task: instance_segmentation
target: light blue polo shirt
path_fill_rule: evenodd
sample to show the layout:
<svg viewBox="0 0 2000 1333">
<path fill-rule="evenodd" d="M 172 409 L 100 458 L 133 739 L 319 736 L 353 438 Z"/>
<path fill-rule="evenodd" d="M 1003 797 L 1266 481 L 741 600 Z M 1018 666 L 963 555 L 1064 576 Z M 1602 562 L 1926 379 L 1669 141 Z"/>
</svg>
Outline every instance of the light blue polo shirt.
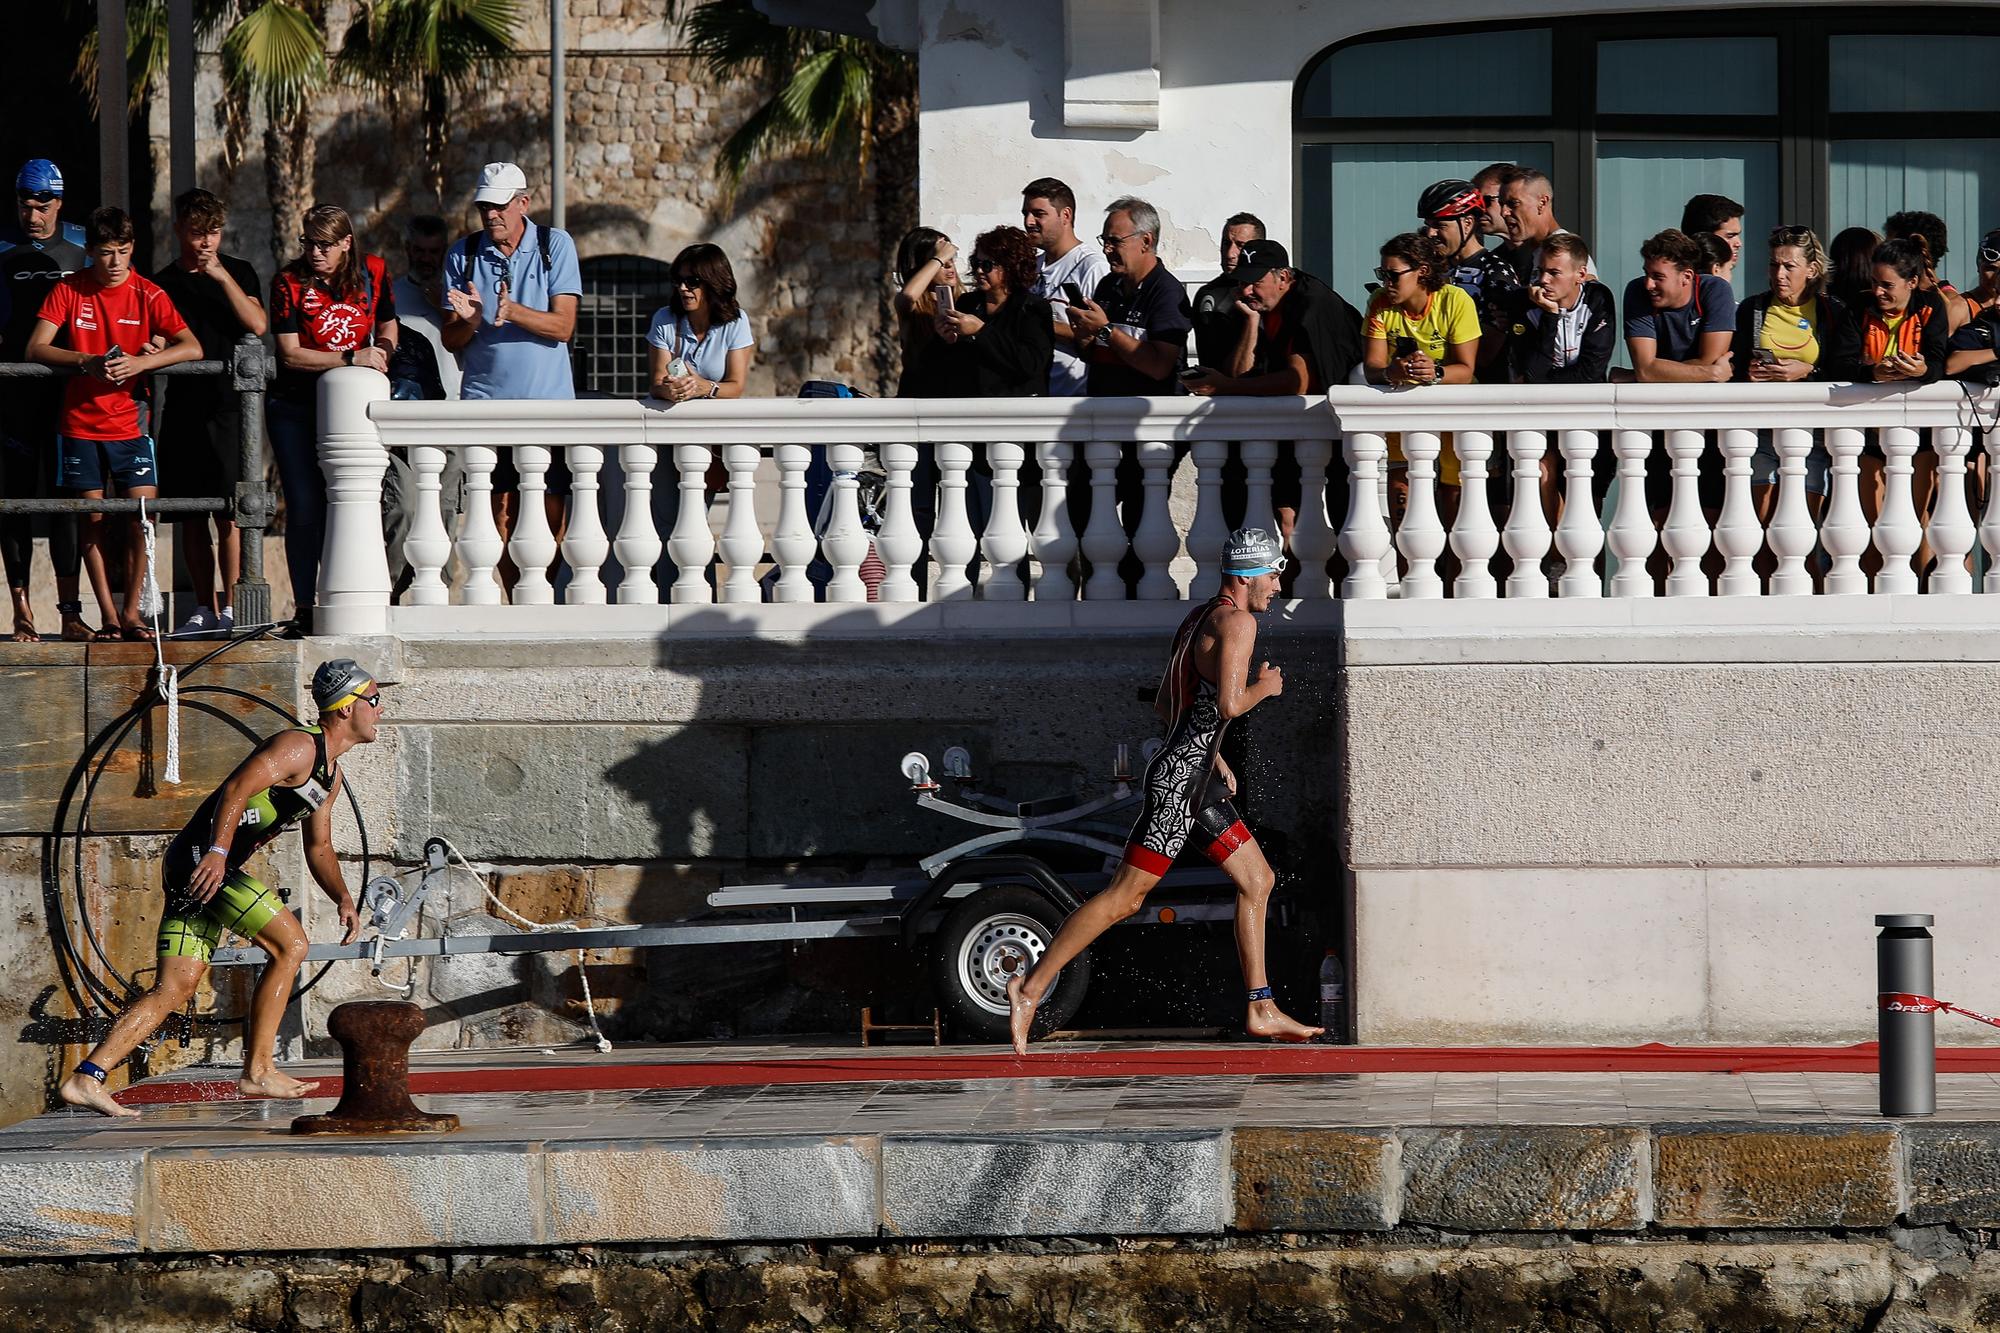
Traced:
<svg viewBox="0 0 2000 1333">
<path fill-rule="evenodd" d="M 567 231 L 549 229 L 549 263 L 542 262 L 538 223 L 527 220 L 522 237 L 511 256 L 503 255 L 483 232 L 474 233 L 473 283 L 482 300 L 481 324 L 461 355 L 461 399 L 570 399 L 575 397 L 568 345 L 538 336 L 512 323 L 496 328 L 490 317 L 498 306 L 498 285 L 505 276 L 512 301 L 537 310 L 548 310 L 555 295 L 581 295 L 580 268 L 574 243 Z M 447 254 L 443 279 L 449 288 L 464 289 L 466 281 L 465 241 L 461 240 Z"/>
</svg>

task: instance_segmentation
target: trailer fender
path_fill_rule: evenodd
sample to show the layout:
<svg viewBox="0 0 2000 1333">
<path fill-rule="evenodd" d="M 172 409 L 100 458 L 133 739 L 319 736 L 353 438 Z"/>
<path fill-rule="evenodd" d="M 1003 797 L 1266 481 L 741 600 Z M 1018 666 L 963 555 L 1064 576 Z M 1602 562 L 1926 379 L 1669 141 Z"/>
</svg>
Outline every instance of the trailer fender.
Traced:
<svg viewBox="0 0 2000 1333">
<path fill-rule="evenodd" d="M 1041 891 L 1067 915 L 1082 906 L 1082 898 L 1040 858 L 1022 854 L 968 857 L 945 867 L 901 915 L 901 939 L 906 947 L 915 948 L 921 922 L 928 913 L 943 906 L 948 893 L 953 887 L 970 880 L 1013 880 L 1026 882 Z"/>
</svg>

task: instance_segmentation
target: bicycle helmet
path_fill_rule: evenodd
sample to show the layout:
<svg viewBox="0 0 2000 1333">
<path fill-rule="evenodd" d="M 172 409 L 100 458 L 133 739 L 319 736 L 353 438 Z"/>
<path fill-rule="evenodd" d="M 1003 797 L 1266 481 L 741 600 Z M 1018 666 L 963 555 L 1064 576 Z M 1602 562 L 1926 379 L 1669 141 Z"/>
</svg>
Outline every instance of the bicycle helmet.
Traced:
<svg viewBox="0 0 2000 1333">
<path fill-rule="evenodd" d="M 1440 221 L 1479 213 L 1485 206 L 1484 196 L 1471 182 L 1458 179 L 1448 179 L 1433 183 L 1421 193 L 1417 207 L 1418 216 L 1425 221 Z"/>
</svg>

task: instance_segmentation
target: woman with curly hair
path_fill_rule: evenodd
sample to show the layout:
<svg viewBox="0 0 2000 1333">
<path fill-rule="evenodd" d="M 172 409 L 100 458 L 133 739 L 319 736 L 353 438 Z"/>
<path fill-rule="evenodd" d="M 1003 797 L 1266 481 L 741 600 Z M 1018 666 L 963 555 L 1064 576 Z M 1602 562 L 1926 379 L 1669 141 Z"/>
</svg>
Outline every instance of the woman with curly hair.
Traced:
<svg viewBox="0 0 2000 1333">
<path fill-rule="evenodd" d="M 953 308 L 939 311 L 937 326 L 944 378 L 951 396 L 972 397 L 1046 396 L 1053 355 L 1052 313 L 1048 302 L 1032 293 L 1039 270 L 1039 255 L 1023 229 L 1003 225 L 977 237 L 970 262 L 973 289 L 957 299 Z"/>
<path fill-rule="evenodd" d="M 1379 285 L 1370 298 L 1363 330 L 1364 362 L 1368 382 L 1400 387 L 1471 383 L 1482 333 L 1476 306 L 1467 291 L 1449 282 L 1450 263 L 1441 242 L 1418 231 L 1393 236 L 1380 247 L 1381 266 L 1374 271 Z M 1437 466 L 1441 511 L 1455 515 L 1459 470 L 1448 436 L 1441 448 Z M 1406 469 L 1398 441 L 1391 441 L 1390 454 L 1392 505 L 1406 485 Z"/>
</svg>

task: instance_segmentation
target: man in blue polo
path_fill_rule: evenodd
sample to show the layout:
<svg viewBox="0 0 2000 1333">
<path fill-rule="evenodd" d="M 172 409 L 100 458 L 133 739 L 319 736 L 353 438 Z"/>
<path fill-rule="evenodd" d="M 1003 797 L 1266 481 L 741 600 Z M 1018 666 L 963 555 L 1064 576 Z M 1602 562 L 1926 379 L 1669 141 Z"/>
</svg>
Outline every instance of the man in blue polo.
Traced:
<svg viewBox="0 0 2000 1333">
<path fill-rule="evenodd" d="M 582 289 L 576 247 L 568 232 L 538 225 L 529 216 L 530 195 L 525 174 L 516 163 L 490 163 L 481 170 L 474 197 L 482 227 L 452 247 L 445 260 L 444 285 L 448 305 L 440 334 L 446 350 L 458 354 L 462 368 L 460 397 L 464 399 L 571 399 L 575 397 L 569 354 Z M 516 522 L 518 477 L 511 458 L 503 456 L 493 478 L 494 515 L 504 541 Z M 545 499 L 551 530 L 560 538 L 570 477 L 559 450 L 551 462 Z M 499 566 L 503 584 L 511 589 L 516 573 L 509 557 Z"/>
</svg>

